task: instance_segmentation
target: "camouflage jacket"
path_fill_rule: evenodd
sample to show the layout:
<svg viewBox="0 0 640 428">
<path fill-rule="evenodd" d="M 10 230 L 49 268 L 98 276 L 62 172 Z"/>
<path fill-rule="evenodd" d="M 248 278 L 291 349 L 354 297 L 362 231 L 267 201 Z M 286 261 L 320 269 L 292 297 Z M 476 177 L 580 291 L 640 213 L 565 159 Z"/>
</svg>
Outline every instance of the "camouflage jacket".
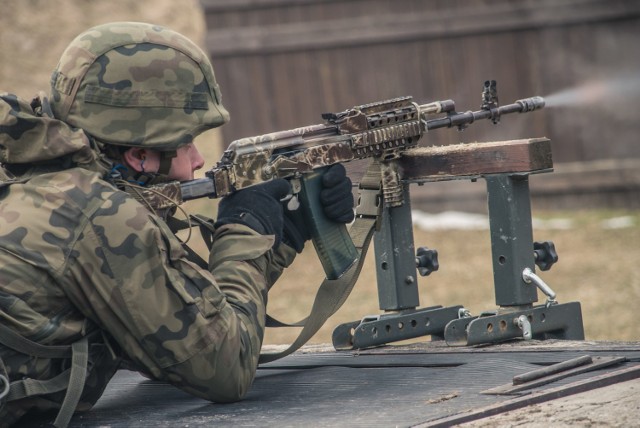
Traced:
<svg viewBox="0 0 640 428">
<path fill-rule="evenodd" d="M 284 245 L 273 251 L 273 237 L 260 235 L 242 225 L 228 225 L 215 230 L 207 270 L 188 260 L 186 250 L 163 221 L 128 194 L 104 180 L 99 167 L 89 167 L 97 157 L 80 142 L 85 137 L 49 118 L 47 127 L 35 120 L 27 105 L 10 96 L 2 95 L 0 99 L 0 161 L 6 165 L 19 156 L 24 160 L 30 143 L 57 141 L 75 142 L 81 149 L 62 154 L 76 157 L 72 168 L 58 169 L 36 174 L 30 171 L 11 180 L 8 173 L 0 186 L 0 323 L 32 341 L 47 345 L 70 344 L 87 335 L 91 336 L 89 374 L 78 410 L 87 409 L 97 400 L 122 359 L 128 360 L 151 377 L 168 382 L 194 395 L 216 401 L 235 401 L 245 394 L 254 377 L 263 336 L 268 289 L 295 256 L 295 251 Z M 11 381 L 25 377 L 49 379 L 62 371 L 69 360 L 42 359 L 18 353 L 0 345 L 0 355 Z M 0 421 L 10 424 L 27 411 L 58 408 L 65 391 L 46 397 L 32 397 L 8 402 L 0 413 Z M 33 150 L 38 157 L 48 150 L 60 156 L 60 148 Z M 35 165 L 47 165 L 46 160 L 40 158 Z M 61 139 L 60 130 L 69 134 Z"/>
</svg>

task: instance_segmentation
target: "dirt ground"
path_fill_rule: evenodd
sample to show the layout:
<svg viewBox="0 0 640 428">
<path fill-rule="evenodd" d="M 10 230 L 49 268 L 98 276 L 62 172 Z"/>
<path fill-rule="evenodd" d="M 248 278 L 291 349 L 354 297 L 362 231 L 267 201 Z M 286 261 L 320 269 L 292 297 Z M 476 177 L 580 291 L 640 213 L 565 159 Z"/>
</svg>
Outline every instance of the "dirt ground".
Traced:
<svg viewBox="0 0 640 428">
<path fill-rule="evenodd" d="M 632 427 L 640 425 L 640 380 L 636 379 L 570 396 L 508 412 L 498 415 L 459 425 L 465 428 L 488 427 L 498 428 L 507 427 L 532 428 L 597 427 Z"/>
</svg>

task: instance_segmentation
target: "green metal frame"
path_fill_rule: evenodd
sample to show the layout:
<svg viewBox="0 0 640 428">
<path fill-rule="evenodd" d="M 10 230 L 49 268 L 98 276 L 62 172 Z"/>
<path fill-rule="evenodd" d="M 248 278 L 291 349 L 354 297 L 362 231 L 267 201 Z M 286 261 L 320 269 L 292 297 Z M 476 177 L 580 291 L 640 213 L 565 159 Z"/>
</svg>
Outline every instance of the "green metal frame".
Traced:
<svg viewBox="0 0 640 428">
<path fill-rule="evenodd" d="M 490 235 L 493 266 L 495 299 L 498 309 L 472 318 L 462 306 L 441 307 L 435 306 L 419 309 L 416 260 L 408 183 L 403 184 L 404 204 L 396 207 L 383 206 L 379 227 L 374 236 L 378 295 L 380 308 L 385 314 L 365 317 L 361 320 L 340 325 L 334 330 L 333 341 L 336 349 L 364 348 L 429 335 L 435 340 L 443 339 L 453 346 L 493 343 L 516 338 L 584 340 L 584 331 L 580 305 L 577 301 L 558 305 L 552 298 L 546 304 L 533 306 L 539 300 L 536 285 L 522 276 L 524 271 L 535 272 L 530 194 L 528 174 L 485 175 L 490 223 Z"/>
</svg>

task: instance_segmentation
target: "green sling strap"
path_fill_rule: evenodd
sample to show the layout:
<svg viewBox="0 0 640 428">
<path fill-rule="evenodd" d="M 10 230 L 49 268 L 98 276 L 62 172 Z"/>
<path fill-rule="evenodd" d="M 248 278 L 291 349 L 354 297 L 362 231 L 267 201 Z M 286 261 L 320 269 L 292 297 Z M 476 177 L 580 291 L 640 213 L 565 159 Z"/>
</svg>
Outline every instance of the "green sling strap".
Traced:
<svg viewBox="0 0 640 428">
<path fill-rule="evenodd" d="M 84 388 L 87 373 L 89 348 L 86 336 L 69 346 L 52 346 L 42 345 L 27 339 L 5 326 L 0 325 L 0 344 L 21 353 L 39 358 L 71 358 L 71 367 L 53 378 L 46 380 L 40 380 L 28 378 L 16 381 L 10 383 L 8 392 L 5 397 L 7 402 L 33 396 L 44 395 L 67 390 L 57 416 L 54 422 L 55 427 L 62 428 L 68 425 L 80 399 Z"/>
<path fill-rule="evenodd" d="M 306 343 L 342 305 L 349 295 L 359 276 L 374 229 L 375 220 L 367 219 L 361 221 L 357 220 L 349 230 L 359 255 L 358 260 L 347 272 L 337 279 L 333 280 L 325 279 L 320 286 L 315 297 L 310 314 L 306 319 L 302 330 L 294 342 L 286 350 L 275 353 L 262 353 L 259 360 L 261 364 L 270 362 L 284 357 L 294 352 Z M 295 326 L 301 323 L 291 324 Z"/>
<path fill-rule="evenodd" d="M 275 353 L 262 353 L 259 360 L 261 364 L 270 362 L 284 357 L 294 352 L 306 343 L 342 305 L 350 294 L 360 274 L 379 216 L 380 204 L 376 201 L 380 194 L 381 183 L 380 168 L 378 161 L 373 161 L 360 183 L 361 201 L 356 211 L 356 219 L 349 232 L 359 255 L 358 259 L 340 278 L 333 280 L 325 279 L 321 284 L 316 294 L 310 314 L 306 319 L 293 324 L 286 325 L 270 317 L 269 321 L 272 326 L 304 326 L 295 341 L 285 350 Z"/>
<path fill-rule="evenodd" d="M 40 358 L 68 358 L 72 356 L 72 350 L 70 345 L 54 346 L 41 345 L 26 338 L 13 330 L 5 326 L 0 324 L 0 343 L 7 347 L 24 354 Z"/>
</svg>

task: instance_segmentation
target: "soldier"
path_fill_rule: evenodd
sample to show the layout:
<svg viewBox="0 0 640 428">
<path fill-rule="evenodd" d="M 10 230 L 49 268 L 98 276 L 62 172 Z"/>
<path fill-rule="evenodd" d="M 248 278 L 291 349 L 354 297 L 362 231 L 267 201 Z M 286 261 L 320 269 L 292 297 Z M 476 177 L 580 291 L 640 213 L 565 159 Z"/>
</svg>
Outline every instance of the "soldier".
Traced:
<svg viewBox="0 0 640 428">
<path fill-rule="evenodd" d="M 27 413 L 58 412 L 54 425 L 66 426 L 74 411 L 87 410 L 96 402 L 117 368 L 131 368 L 209 401 L 228 402 L 243 398 L 254 377 L 263 337 L 268 290 L 310 237 L 302 225 L 299 212 L 284 208 L 281 199 L 291 191 L 287 181 L 277 180 L 239 191 L 221 201 L 215 226 L 205 221 L 212 233 L 208 266 L 199 266 L 168 226 L 175 208 L 156 212 L 136 194 L 137 187 L 168 180 L 188 180 L 205 163 L 192 141 L 200 133 L 228 121 L 211 65 L 205 54 L 189 39 L 165 28 L 141 23 L 113 23 L 95 27 L 79 35 L 67 48 L 52 76 L 50 98 L 41 92 L 30 104 L 8 93 L 0 96 L 0 370 L 0 425 L 11 425 Z M 329 217 L 339 223 L 353 220 L 351 184 L 342 166 L 336 166 L 325 175 L 323 204 Z"/>
</svg>

